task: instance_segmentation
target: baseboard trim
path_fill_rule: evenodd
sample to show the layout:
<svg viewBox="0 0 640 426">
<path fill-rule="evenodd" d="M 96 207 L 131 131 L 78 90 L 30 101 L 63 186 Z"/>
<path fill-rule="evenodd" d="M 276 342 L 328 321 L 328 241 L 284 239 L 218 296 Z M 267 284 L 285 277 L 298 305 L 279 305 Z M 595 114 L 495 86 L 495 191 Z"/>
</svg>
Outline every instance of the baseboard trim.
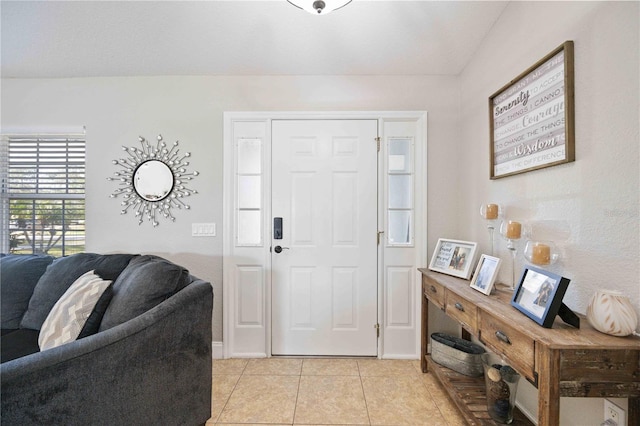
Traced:
<svg viewBox="0 0 640 426">
<path fill-rule="evenodd" d="M 214 341 L 213 343 L 212 341 L 212 358 L 215 359 L 223 359 L 224 357 L 224 346 L 223 342 L 219 341 L 218 342 Z"/>
<path fill-rule="evenodd" d="M 233 353 L 235 354 L 231 354 L 231 358 L 266 358 L 268 357 L 266 353 Z"/>
<path fill-rule="evenodd" d="M 419 360 L 420 356 L 418 355 L 404 354 L 385 354 L 380 357 L 381 359 L 410 360 Z"/>
</svg>

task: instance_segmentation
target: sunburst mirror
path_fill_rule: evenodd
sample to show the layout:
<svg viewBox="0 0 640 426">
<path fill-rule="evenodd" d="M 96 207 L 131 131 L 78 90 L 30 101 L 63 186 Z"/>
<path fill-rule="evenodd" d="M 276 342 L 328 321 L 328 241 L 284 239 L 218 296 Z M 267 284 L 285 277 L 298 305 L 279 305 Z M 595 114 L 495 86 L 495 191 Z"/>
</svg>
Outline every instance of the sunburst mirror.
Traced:
<svg viewBox="0 0 640 426">
<path fill-rule="evenodd" d="M 130 210 L 134 212 L 139 224 L 143 224 L 145 217 L 155 227 L 159 225 L 158 218 L 161 216 L 172 221 L 176 221 L 171 209 L 176 208 L 189 210 L 190 206 L 184 202 L 183 198 L 196 194 L 196 190 L 188 188 L 190 181 L 200 173 L 196 171 L 188 172 L 187 168 L 190 163 L 186 160 L 192 155 L 188 152 L 180 154 L 177 140 L 169 148 L 162 136 L 158 134 L 157 141 L 154 145 L 143 137 L 139 137 L 141 148 L 123 146 L 123 150 L 127 153 L 127 157 L 113 160 L 113 164 L 120 167 L 108 180 L 118 182 L 119 187 L 109 196 L 113 198 L 122 197 L 121 203 L 122 207 L 121 214 L 125 214 Z"/>
</svg>

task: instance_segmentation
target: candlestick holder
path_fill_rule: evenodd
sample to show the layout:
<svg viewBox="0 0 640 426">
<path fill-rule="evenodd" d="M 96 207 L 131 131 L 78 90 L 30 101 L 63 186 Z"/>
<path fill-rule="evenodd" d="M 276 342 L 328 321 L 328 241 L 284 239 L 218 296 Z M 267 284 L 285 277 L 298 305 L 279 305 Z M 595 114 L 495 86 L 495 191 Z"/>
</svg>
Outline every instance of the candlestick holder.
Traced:
<svg viewBox="0 0 640 426">
<path fill-rule="evenodd" d="M 483 204 L 480 209 L 480 213 L 482 217 L 486 220 L 487 228 L 489 235 L 491 251 L 491 255 L 494 256 L 494 232 L 497 225 L 502 215 L 502 209 L 500 205 L 491 203 L 489 204 Z"/>
<path fill-rule="evenodd" d="M 528 240 L 525 246 L 524 253 L 524 257 L 531 263 L 540 266 L 547 266 L 556 263 L 560 256 L 559 252 L 554 242 L 552 241 Z"/>
<path fill-rule="evenodd" d="M 523 227 L 521 223 L 513 220 L 509 220 L 507 221 L 502 221 L 500 227 L 500 233 L 507 242 L 507 249 L 511 252 L 512 276 L 512 283 L 511 288 L 515 290 L 516 280 L 515 259 L 517 255 L 518 247 L 518 243 L 522 236 L 523 232 Z"/>
</svg>

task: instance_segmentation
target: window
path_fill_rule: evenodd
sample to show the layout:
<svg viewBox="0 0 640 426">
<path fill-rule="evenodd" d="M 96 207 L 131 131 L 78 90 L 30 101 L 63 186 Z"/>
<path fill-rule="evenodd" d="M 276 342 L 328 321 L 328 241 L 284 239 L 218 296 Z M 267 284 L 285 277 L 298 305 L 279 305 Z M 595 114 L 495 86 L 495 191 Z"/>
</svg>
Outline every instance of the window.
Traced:
<svg viewBox="0 0 640 426">
<path fill-rule="evenodd" d="M 236 178 L 237 204 L 236 213 L 237 217 L 236 240 L 236 246 L 260 246 L 262 242 L 262 222 L 263 218 L 262 195 L 262 185 L 263 179 L 262 172 L 262 140 L 255 138 L 239 138 L 236 143 Z"/>
<path fill-rule="evenodd" d="M 12 135 L 2 137 L 0 158 L 2 169 L 2 186 L 1 190 L 2 216 L 1 238 L 2 252 L 21 253 L 41 253 L 57 256 L 63 256 L 85 251 L 85 135 Z"/>
<path fill-rule="evenodd" d="M 413 244 L 413 195 L 414 191 L 413 182 L 414 178 L 413 157 L 414 139 L 393 137 L 388 140 L 387 176 L 388 182 L 388 203 L 387 207 L 388 219 L 387 241 L 389 246 L 409 246 Z"/>
</svg>

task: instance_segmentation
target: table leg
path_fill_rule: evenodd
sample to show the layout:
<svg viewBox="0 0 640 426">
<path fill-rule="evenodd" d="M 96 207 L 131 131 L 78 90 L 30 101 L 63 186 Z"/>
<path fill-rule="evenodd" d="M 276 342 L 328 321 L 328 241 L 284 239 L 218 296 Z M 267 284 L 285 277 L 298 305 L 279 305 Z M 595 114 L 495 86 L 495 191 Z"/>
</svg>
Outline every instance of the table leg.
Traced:
<svg viewBox="0 0 640 426">
<path fill-rule="evenodd" d="M 636 425 L 640 424 L 640 397 L 630 398 L 629 397 L 628 402 L 629 416 L 627 422 L 628 425 Z"/>
<path fill-rule="evenodd" d="M 421 315 L 421 356 L 420 361 L 421 369 L 423 373 L 428 373 L 428 368 L 426 358 L 429 338 L 428 327 L 428 313 L 429 303 L 428 299 L 424 296 L 424 283 L 420 292 L 422 302 Z"/>
<path fill-rule="evenodd" d="M 538 426 L 555 426 L 559 425 L 560 409 L 559 375 L 560 367 L 560 353 L 543 345 L 540 349 L 540 364 L 537 369 L 541 374 L 538 375 Z"/>
</svg>

